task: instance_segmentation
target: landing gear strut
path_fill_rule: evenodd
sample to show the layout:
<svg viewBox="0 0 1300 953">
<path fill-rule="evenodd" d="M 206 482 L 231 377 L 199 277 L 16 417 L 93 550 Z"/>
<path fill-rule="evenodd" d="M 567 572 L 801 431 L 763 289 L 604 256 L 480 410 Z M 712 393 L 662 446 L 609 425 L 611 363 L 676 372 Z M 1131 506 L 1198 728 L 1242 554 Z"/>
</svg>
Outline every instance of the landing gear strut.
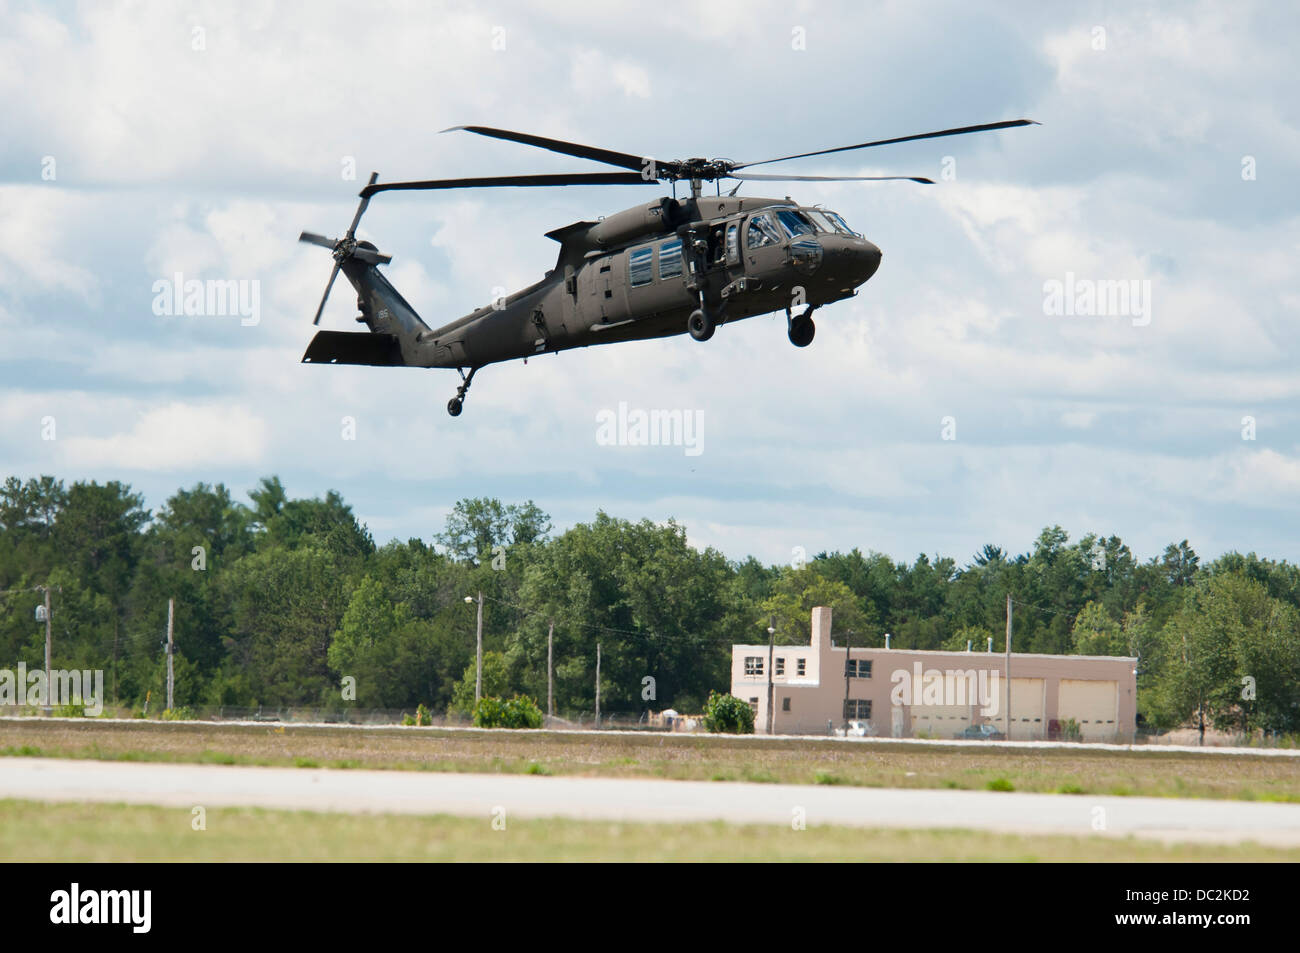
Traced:
<svg viewBox="0 0 1300 953">
<path fill-rule="evenodd" d="M 815 325 L 811 316 L 816 308 L 810 305 L 803 314 L 797 317 L 792 317 L 790 309 L 787 307 L 788 336 L 791 343 L 797 347 L 806 347 L 813 341 L 815 333 Z"/>
<path fill-rule="evenodd" d="M 447 403 L 447 412 L 454 417 L 461 415 L 464 400 L 478 367 L 470 368 L 469 374 L 467 376 L 462 369 L 457 368 L 462 378 L 462 384 L 458 387 L 456 396 Z"/>
</svg>

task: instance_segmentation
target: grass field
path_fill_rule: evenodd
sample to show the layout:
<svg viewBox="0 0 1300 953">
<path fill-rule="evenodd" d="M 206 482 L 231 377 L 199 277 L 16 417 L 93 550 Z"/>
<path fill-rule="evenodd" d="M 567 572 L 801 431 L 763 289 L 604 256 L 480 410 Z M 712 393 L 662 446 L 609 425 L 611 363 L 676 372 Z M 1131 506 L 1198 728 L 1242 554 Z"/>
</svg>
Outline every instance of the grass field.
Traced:
<svg viewBox="0 0 1300 953">
<path fill-rule="evenodd" d="M 489 819 L 436 816 L 356 815 L 232 808 L 207 810 L 204 830 L 194 831 L 189 809 L 93 804 L 46 804 L 32 801 L 0 800 L 0 860 L 9 861 L 634 861 L 1214 861 L 1298 862 L 1300 849 L 1282 850 L 1254 846 L 1178 845 L 1105 837 L 1024 836 L 953 830 L 909 831 L 810 826 L 801 832 L 769 825 L 737 826 L 719 822 L 683 824 L 618 823 L 559 820 L 507 820 L 505 830 L 493 830 Z"/>
<path fill-rule="evenodd" d="M 1075 749 L 1018 749 L 972 746 L 910 745 L 806 739 L 764 740 L 651 733 L 602 735 L 555 732 L 469 732 L 425 728 L 359 729 L 310 726 L 267 727 L 201 722 L 0 721 L 0 755 L 288 766 L 546 774 L 926 788 L 982 789 L 1079 794 L 1137 795 L 1300 802 L 1300 759 L 1235 754 Z"/>
</svg>

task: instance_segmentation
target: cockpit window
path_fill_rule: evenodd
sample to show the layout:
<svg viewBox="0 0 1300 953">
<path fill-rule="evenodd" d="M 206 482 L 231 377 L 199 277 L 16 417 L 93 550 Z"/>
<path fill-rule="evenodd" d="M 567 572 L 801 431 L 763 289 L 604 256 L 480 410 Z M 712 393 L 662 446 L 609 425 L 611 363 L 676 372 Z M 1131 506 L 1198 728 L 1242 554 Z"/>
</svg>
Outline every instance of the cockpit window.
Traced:
<svg viewBox="0 0 1300 953">
<path fill-rule="evenodd" d="M 780 234 L 769 215 L 764 213 L 754 215 L 750 219 L 747 231 L 746 246 L 751 249 L 779 243 L 781 239 Z"/>
<path fill-rule="evenodd" d="M 857 237 L 862 237 L 860 233 L 857 233 L 848 227 L 843 218 L 836 213 L 826 210 L 823 214 L 833 223 L 845 233 Z"/>
<path fill-rule="evenodd" d="M 815 234 L 817 228 L 802 213 L 792 210 L 783 209 L 775 212 L 776 217 L 789 237 L 793 238 L 799 235 L 808 234 Z"/>
<path fill-rule="evenodd" d="M 833 214 L 814 209 L 805 209 L 804 214 L 813 221 L 820 231 L 832 234 L 851 235 L 850 231 L 837 222 Z"/>
</svg>

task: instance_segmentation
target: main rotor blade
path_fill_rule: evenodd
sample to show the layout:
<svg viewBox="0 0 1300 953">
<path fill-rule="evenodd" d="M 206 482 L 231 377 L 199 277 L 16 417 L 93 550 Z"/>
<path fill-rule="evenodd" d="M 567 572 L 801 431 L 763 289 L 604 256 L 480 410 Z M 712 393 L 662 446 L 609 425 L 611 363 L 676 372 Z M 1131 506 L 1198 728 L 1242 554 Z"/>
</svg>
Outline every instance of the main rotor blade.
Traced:
<svg viewBox="0 0 1300 953">
<path fill-rule="evenodd" d="M 1002 129 L 1030 125 L 1040 123 L 1025 119 L 956 128 L 922 134 L 868 142 L 771 159 L 739 164 L 732 168 L 737 169 L 800 158 L 822 155 L 896 143 Z"/>
<path fill-rule="evenodd" d="M 484 136 L 528 145 L 571 156 L 589 159 L 627 169 L 639 171 L 647 167 L 650 158 L 575 143 L 501 129 L 479 126 L 460 126 L 446 129 L 441 132 L 458 131 L 467 131 Z M 667 162 L 658 164 L 668 167 L 675 167 L 675 163 Z"/>
<path fill-rule="evenodd" d="M 312 324 L 317 327 L 327 300 L 340 268 L 341 263 L 336 261 L 323 296 Z"/>
<path fill-rule="evenodd" d="M 394 190 L 433 190 L 494 187 L 539 187 L 581 185 L 635 185 L 658 184 L 656 179 L 646 179 L 638 174 L 625 172 L 621 173 L 591 173 L 506 176 L 383 183 L 366 186 L 360 194 L 365 199 L 379 192 Z"/>
<path fill-rule="evenodd" d="M 304 231 L 300 234 L 299 241 L 312 244 L 331 249 L 335 247 L 336 241 L 317 234 Z"/>
<path fill-rule="evenodd" d="M 924 177 L 900 176 L 830 176 L 786 175 L 747 173 L 732 173 L 727 177 L 742 180 L 775 181 L 881 181 L 902 180 L 911 181 L 923 184 L 935 184 L 932 180 Z"/>
</svg>

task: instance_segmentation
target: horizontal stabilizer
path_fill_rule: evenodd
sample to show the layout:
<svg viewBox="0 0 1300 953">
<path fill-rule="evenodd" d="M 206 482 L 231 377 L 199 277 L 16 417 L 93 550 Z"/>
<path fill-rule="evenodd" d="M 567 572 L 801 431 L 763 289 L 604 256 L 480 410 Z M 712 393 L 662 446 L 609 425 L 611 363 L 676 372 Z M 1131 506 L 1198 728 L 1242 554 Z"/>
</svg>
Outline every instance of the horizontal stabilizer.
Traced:
<svg viewBox="0 0 1300 953">
<path fill-rule="evenodd" d="M 396 334 L 365 332 L 351 332 L 324 330 L 316 334 L 302 358 L 302 363 L 323 363 L 376 366 L 405 366 Z"/>
</svg>

